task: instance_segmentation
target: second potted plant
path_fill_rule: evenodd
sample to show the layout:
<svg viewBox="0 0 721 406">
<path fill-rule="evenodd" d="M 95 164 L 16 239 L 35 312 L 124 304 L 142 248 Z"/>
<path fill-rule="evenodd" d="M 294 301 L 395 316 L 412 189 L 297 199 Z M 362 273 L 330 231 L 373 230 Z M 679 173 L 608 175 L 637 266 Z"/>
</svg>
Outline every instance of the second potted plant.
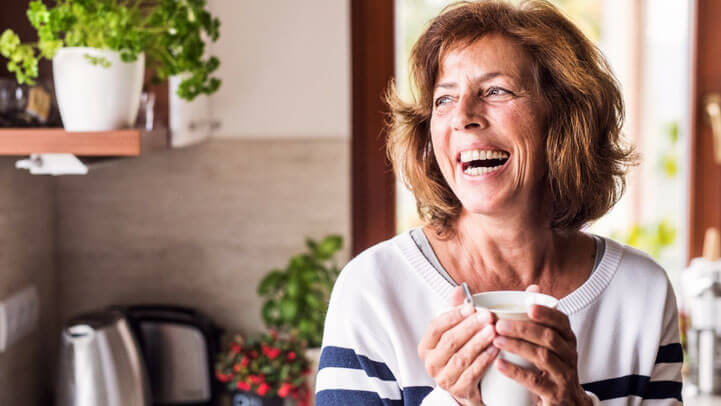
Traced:
<svg viewBox="0 0 721 406">
<path fill-rule="evenodd" d="M 324 323 L 331 291 L 337 277 L 340 272 L 340 268 L 335 261 L 335 256 L 342 247 L 343 241 L 340 235 L 331 235 L 318 242 L 311 239 L 306 240 L 307 252 L 292 256 L 285 269 L 274 269 L 262 279 L 258 287 L 258 292 L 264 299 L 262 315 L 267 327 L 294 334 L 308 343 L 307 357 L 311 360 L 313 373 L 309 378 L 310 388 L 314 389 L 315 376 L 320 358 L 320 349 Z"/>
<path fill-rule="evenodd" d="M 306 380 L 311 373 L 309 362 L 305 356 L 305 342 L 292 337 L 280 337 L 274 330 L 269 333 L 252 337 L 247 340 L 238 335 L 229 341 L 217 358 L 216 367 L 216 378 L 227 386 L 232 395 L 232 405 L 281 406 L 285 398 L 295 399 L 298 406 L 308 406 L 311 394 Z"/>
</svg>

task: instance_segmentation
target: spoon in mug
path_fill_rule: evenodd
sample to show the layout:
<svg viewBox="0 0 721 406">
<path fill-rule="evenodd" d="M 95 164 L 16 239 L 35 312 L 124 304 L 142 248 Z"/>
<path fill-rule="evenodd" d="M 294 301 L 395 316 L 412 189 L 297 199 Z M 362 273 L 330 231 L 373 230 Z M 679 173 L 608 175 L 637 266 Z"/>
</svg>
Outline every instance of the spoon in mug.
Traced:
<svg viewBox="0 0 721 406">
<path fill-rule="evenodd" d="M 473 302 L 472 296 L 470 291 L 466 282 L 463 282 L 462 285 L 461 285 L 464 292 L 465 297 L 464 302 L 466 304 L 472 304 Z"/>
</svg>

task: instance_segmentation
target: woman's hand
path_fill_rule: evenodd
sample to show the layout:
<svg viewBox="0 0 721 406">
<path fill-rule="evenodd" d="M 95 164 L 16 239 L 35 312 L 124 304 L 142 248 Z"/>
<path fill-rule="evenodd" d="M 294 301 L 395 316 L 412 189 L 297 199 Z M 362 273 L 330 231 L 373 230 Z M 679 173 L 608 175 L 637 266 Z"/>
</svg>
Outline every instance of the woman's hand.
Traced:
<svg viewBox="0 0 721 406">
<path fill-rule="evenodd" d="M 578 380 L 576 339 L 567 316 L 558 310 L 535 304 L 528 313 L 531 321 L 498 320 L 495 325 L 498 335 L 492 343 L 502 350 L 516 354 L 533 363 L 541 371 L 532 371 L 515 365 L 499 358 L 496 362 L 496 368 L 507 376 L 515 380 L 540 397 L 539 404 L 543 406 L 579 406 L 592 405 L 592 401 L 580 385 Z M 526 290 L 538 291 L 537 287 Z"/>
<path fill-rule="evenodd" d="M 427 372 L 434 379 L 438 386 L 450 393 L 460 405 L 483 405 L 479 388 L 479 382 L 497 355 L 499 350 L 491 344 L 496 334 L 493 325 L 493 316 L 486 310 L 476 310 L 472 305 L 462 305 L 464 296 L 461 287 L 456 287 L 453 293 L 451 303 L 454 308 L 434 319 L 430 324 L 418 347 L 418 354 L 424 360 Z"/>
</svg>

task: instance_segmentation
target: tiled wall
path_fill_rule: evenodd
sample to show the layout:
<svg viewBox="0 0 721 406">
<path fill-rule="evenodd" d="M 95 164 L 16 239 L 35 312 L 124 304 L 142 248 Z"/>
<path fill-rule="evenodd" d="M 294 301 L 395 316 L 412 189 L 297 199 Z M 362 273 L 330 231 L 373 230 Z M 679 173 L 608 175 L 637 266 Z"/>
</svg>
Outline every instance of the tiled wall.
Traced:
<svg viewBox="0 0 721 406">
<path fill-rule="evenodd" d="M 55 229 L 53 197 L 54 185 L 51 178 L 30 176 L 13 168 L 14 158 L 1 157 L 0 162 L 0 301 L 31 284 L 37 288 L 40 301 L 40 316 L 38 329 L 0 354 L 0 405 L 47 405 L 50 401 L 57 343 L 58 339 L 56 291 L 54 261 L 54 233 Z"/>
<path fill-rule="evenodd" d="M 324 138 L 299 138 L 215 139 L 201 145 L 118 162 L 94 169 L 86 177 L 59 177 L 57 191 L 59 304 L 62 320 L 82 312 L 117 303 L 168 303 L 194 306 L 209 314 L 226 329 L 248 332 L 261 330 L 260 301 L 256 293 L 257 282 L 272 268 L 285 265 L 289 256 L 303 249 L 305 236 L 319 238 L 329 233 L 339 233 L 348 238 L 350 230 L 350 194 L 349 137 Z"/>
</svg>

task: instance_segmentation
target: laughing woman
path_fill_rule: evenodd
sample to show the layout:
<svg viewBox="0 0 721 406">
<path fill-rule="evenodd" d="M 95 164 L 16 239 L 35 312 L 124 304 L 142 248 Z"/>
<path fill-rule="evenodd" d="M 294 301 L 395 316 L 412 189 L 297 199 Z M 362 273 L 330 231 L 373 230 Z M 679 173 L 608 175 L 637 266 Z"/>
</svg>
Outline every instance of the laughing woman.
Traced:
<svg viewBox="0 0 721 406">
<path fill-rule="evenodd" d="M 391 89 L 388 99 L 393 115 L 387 150 L 397 172 L 415 195 L 425 225 L 366 250 L 346 266 L 334 288 L 326 321 L 316 395 L 317 405 L 483 405 L 478 385 L 488 368 L 496 368 L 536 394 L 540 405 L 673 405 L 681 403 L 681 352 L 676 301 L 665 271 L 644 253 L 580 229 L 605 214 L 622 195 L 626 166 L 633 161 L 633 154 L 620 143 L 624 107 L 619 88 L 599 50 L 555 8 L 544 1 L 529 1 L 516 5 L 492 0 L 452 5 L 432 20 L 413 48 L 410 64 L 416 95 L 412 102 L 401 101 Z M 535 305 L 529 312 L 530 321 L 495 321 L 489 312 L 464 306 L 458 285 L 465 281 L 473 292 L 534 289 L 559 299 L 557 310 Z M 524 369 L 496 358 L 501 349 L 530 360 L 537 369 Z"/>
</svg>

